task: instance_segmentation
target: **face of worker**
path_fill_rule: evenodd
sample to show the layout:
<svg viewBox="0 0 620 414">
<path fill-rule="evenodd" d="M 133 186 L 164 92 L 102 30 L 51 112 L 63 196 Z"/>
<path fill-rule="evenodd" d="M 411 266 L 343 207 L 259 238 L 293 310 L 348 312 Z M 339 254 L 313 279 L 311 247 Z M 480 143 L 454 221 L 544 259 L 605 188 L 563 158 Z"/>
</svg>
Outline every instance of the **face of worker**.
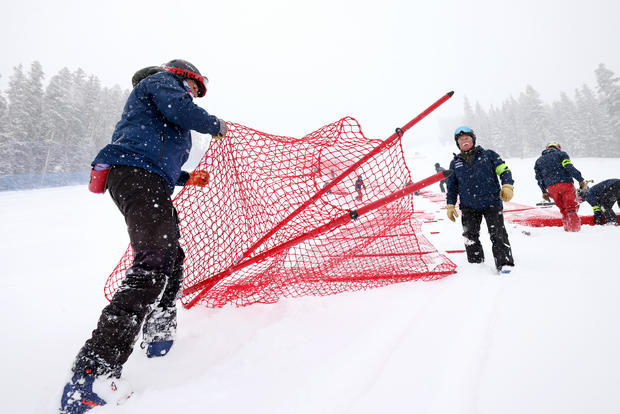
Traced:
<svg viewBox="0 0 620 414">
<path fill-rule="evenodd" d="M 191 91 L 192 96 L 195 98 L 198 96 L 198 92 L 199 90 L 198 85 L 196 81 L 192 79 L 186 79 L 186 81 Z"/>
<path fill-rule="evenodd" d="M 467 135 L 461 135 L 458 139 L 458 145 L 461 150 L 465 152 L 466 151 L 470 150 L 473 146 L 473 140 L 471 136 Z"/>
</svg>

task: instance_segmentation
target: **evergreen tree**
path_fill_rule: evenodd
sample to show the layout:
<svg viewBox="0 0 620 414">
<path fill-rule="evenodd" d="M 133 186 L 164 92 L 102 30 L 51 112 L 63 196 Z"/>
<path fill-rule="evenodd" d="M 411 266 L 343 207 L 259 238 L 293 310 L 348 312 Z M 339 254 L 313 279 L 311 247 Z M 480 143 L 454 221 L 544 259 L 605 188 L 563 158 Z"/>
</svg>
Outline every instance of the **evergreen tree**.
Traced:
<svg viewBox="0 0 620 414">
<path fill-rule="evenodd" d="M 72 105 L 70 94 L 70 87 L 72 80 L 70 70 L 65 67 L 52 77 L 46 89 L 43 102 L 44 112 L 43 123 L 46 133 L 43 140 L 46 147 L 45 151 L 46 155 L 42 170 L 44 173 L 68 171 L 69 169 L 68 152 L 69 154 L 68 145 L 70 134 L 70 125 L 69 120 Z"/>
<path fill-rule="evenodd" d="M 516 99 L 512 95 L 507 100 L 503 102 L 501 110 L 499 112 L 501 115 L 499 122 L 497 124 L 498 129 L 503 141 L 506 143 L 502 155 L 509 157 L 522 156 L 522 149 L 520 143 L 524 138 L 523 124 L 521 120 L 521 109 Z"/>
<path fill-rule="evenodd" d="M 477 126 L 478 124 L 477 119 L 471 104 L 468 98 L 464 96 L 464 116 L 460 121 L 455 124 L 450 125 L 450 136 L 453 141 L 454 137 L 454 132 L 457 127 L 462 125 L 471 127 L 477 134 Z"/>
<path fill-rule="evenodd" d="M 522 115 L 524 134 L 519 143 L 523 157 L 536 155 L 537 149 L 552 139 L 549 126 L 549 113 L 543 104 L 539 94 L 531 85 L 527 85 L 525 92 L 521 93 L 519 100 L 520 111 Z"/>
<path fill-rule="evenodd" d="M 1 134 L 3 130 L 1 129 L 4 124 L 2 124 L 2 121 L 6 119 L 7 109 L 8 105 L 3 93 L 0 90 L 0 132 Z M 1 76 L 0 74 L 0 78 L 1 80 Z"/>
<path fill-rule="evenodd" d="M 0 159 L 4 160 L 0 164 L 0 176 L 8 175 L 10 171 L 10 149 L 8 140 L 7 127 L 7 119 L 8 105 L 3 93 L 0 90 Z"/>
<path fill-rule="evenodd" d="M 101 114 L 97 111 L 98 107 L 97 104 L 101 98 L 101 87 L 99 79 L 92 75 L 83 81 L 80 93 L 79 110 L 78 112 L 81 119 L 82 132 L 81 132 L 79 158 L 75 167 L 79 170 L 88 169 L 92 160 L 100 148 L 96 148 L 95 142 L 96 142 L 95 136 L 101 128 L 101 123 L 102 119 Z"/>
<path fill-rule="evenodd" d="M 33 62 L 27 75 L 21 64 L 14 68 L 14 72 L 10 78 L 6 96 L 0 90 L 0 155 L 4 161 L 0 165 L 0 175 L 82 171 L 87 170 L 96 152 L 109 142 L 115 125 L 120 118 L 123 106 L 128 94 L 117 86 L 103 89 L 97 77 L 87 75 L 81 68 L 72 72 L 66 68 L 61 69 L 58 74 L 53 76 L 44 91 L 43 87 L 44 73 L 39 62 Z"/>
<path fill-rule="evenodd" d="M 100 133 L 103 126 L 103 115 L 99 110 L 98 104 L 102 99 L 102 93 L 101 84 L 99 80 L 96 76 L 90 75 L 86 83 L 86 88 L 84 96 L 84 102 L 85 108 L 84 113 L 86 117 L 87 131 L 87 145 L 85 149 L 84 155 L 88 161 L 92 160 L 100 148 L 97 145 L 98 140 L 96 136 Z"/>
<path fill-rule="evenodd" d="M 99 99 L 97 112 L 101 115 L 101 123 L 95 135 L 95 139 L 94 146 L 97 151 L 110 142 L 116 123 L 120 120 L 124 104 L 129 94 L 129 91 L 124 91 L 117 85 L 111 88 L 103 88 L 101 95 L 101 99 Z"/>
<path fill-rule="evenodd" d="M 7 119 L 6 131 L 8 144 L 10 148 L 8 156 L 9 172 L 23 174 L 39 173 L 42 157 L 40 153 L 41 147 L 41 122 L 42 82 L 44 75 L 41 65 L 35 61 L 31 66 L 28 76 L 24 74 L 22 64 L 14 68 L 14 72 L 9 81 Z"/>
<path fill-rule="evenodd" d="M 480 102 L 476 102 L 474 116 L 475 121 L 470 126 L 474 131 L 476 135 L 477 139 L 476 144 L 489 147 L 489 138 L 491 129 L 490 124 L 489 118 L 487 114 L 479 103 Z"/>
<path fill-rule="evenodd" d="M 8 99 L 7 118 L 7 144 L 9 148 L 6 161 L 9 166 L 9 170 L 13 173 L 25 173 L 29 172 L 29 167 L 26 163 L 27 157 L 28 129 L 33 122 L 27 106 L 27 79 L 23 71 L 23 67 L 21 64 L 13 68 L 15 70 L 9 80 L 9 86 L 7 92 Z"/>
<path fill-rule="evenodd" d="M 45 157 L 43 137 L 44 132 L 41 123 L 43 95 L 43 85 L 44 73 L 41 65 L 38 61 L 34 61 L 31 65 L 26 84 L 26 93 L 28 110 L 31 120 L 28 129 L 28 140 L 27 147 L 29 170 L 32 173 L 40 173 L 43 162 Z"/>
<path fill-rule="evenodd" d="M 88 115 L 89 111 L 86 105 L 87 85 L 86 73 L 80 68 L 71 73 L 71 82 L 68 88 L 70 99 L 70 105 L 69 130 L 70 134 L 66 145 L 70 152 L 66 167 L 68 171 L 72 171 L 79 170 L 84 161 L 84 149 L 88 144 Z M 88 168 L 83 165 L 81 169 Z"/>
<path fill-rule="evenodd" d="M 576 151 L 585 155 L 597 157 L 608 157 L 616 155 L 613 150 L 609 145 L 612 140 L 611 126 L 608 115 L 598 99 L 590 87 L 584 84 L 582 88 L 576 91 L 577 118 L 580 132 L 578 140 L 574 143 Z"/>
<path fill-rule="evenodd" d="M 468 98 L 466 96 L 464 99 L 464 118 L 465 122 L 463 122 L 467 125 L 473 125 L 475 121 L 475 115 L 471 104 Z M 469 126 L 473 129 L 475 127 L 471 126 Z"/>
<path fill-rule="evenodd" d="M 620 86 L 618 82 L 620 78 L 615 76 L 613 72 L 606 68 L 604 64 L 600 64 L 595 72 L 597 80 L 598 86 L 597 90 L 599 95 L 601 104 L 606 109 L 613 134 L 611 137 L 612 141 L 608 143 L 612 148 L 615 154 L 620 154 Z"/>
<path fill-rule="evenodd" d="M 578 117 L 576 105 L 570 99 L 566 93 L 562 92 L 560 96 L 560 101 L 553 102 L 551 106 L 550 119 L 550 125 L 552 133 L 552 140 L 560 142 L 566 148 L 571 148 L 573 156 L 583 156 L 585 150 L 579 142 L 581 134 L 578 123 Z"/>
<path fill-rule="evenodd" d="M 491 106 L 487 114 L 477 102 L 474 110 L 468 98 L 464 98 L 464 124 L 470 126 L 476 131 L 482 145 L 486 145 L 507 156 L 529 157 L 538 155 L 547 142 L 554 140 L 559 141 L 573 156 L 592 156 L 601 157 L 620 156 L 620 77 L 616 77 L 603 63 L 595 70 L 598 84 L 597 95 L 586 85 L 575 91 L 575 101 L 571 100 L 566 93 L 561 93 L 560 100 L 549 105 L 542 102 L 539 94 L 531 85 L 527 85 L 525 91 L 519 95 L 518 101 L 512 97 L 502 103 L 501 110 Z"/>
</svg>

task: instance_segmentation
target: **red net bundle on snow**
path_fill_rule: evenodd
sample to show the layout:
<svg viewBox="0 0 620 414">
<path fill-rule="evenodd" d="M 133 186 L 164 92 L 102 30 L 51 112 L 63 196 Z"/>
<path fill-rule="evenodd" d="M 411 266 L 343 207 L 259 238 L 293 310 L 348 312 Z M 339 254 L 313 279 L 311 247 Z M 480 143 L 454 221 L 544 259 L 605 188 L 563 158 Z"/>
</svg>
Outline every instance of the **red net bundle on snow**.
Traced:
<svg viewBox="0 0 620 414">
<path fill-rule="evenodd" d="M 228 133 L 225 139 L 213 140 L 196 169 L 207 170 L 212 178 L 206 187 L 186 186 L 173 198 L 181 223 L 181 244 L 186 254 L 184 283 L 180 301 L 189 308 L 198 302 L 209 307 L 219 307 L 229 303 L 239 305 L 276 302 L 280 297 L 334 294 L 414 280 L 432 280 L 454 273 L 455 264 L 436 250 L 420 232 L 421 225 L 411 197 L 405 197 L 378 208 L 346 224 L 322 234 L 314 235 L 293 246 L 266 257 L 260 261 L 231 272 L 230 268 L 275 248 L 368 203 L 400 190 L 411 181 L 399 139 L 350 173 L 314 202 L 306 202 L 382 142 L 365 138 L 356 119 L 346 117 L 301 138 L 294 138 L 263 133 L 235 123 L 228 123 Z M 105 295 L 110 300 L 132 262 L 132 252 L 130 247 L 106 282 Z M 291 219 L 286 218 L 302 206 L 301 211 Z"/>
</svg>

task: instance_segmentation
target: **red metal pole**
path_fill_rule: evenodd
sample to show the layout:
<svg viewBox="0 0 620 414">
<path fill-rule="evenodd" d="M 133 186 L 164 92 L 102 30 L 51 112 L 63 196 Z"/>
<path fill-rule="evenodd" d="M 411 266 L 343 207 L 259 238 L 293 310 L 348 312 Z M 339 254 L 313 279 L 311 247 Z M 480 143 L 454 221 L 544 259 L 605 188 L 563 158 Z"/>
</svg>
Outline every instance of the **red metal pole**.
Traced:
<svg viewBox="0 0 620 414">
<path fill-rule="evenodd" d="M 257 248 L 289 222 L 309 205 L 313 203 L 346 177 L 353 172 L 362 164 L 391 145 L 396 140 L 402 137 L 404 133 L 453 96 L 454 92 L 450 91 L 444 95 L 421 113 L 406 124 L 401 128 L 397 128 L 393 134 L 334 179 L 324 187 L 275 226 L 252 245 L 237 259 L 237 263 L 249 257 Z"/>
<path fill-rule="evenodd" d="M 191 308 L 217 283 L 234 272 L 264 260 L 281 252 L 297 245 L 308 239 L 316 237 L 347 223 L 369 212 L 401 198 L 409 195 L 421 189 L 446 178 L 453 173 L 450 169 L 435 174 L 413 184 L 409 184 L 402 189 L 382 198 L 341 216 L 321 226 L 296 237 L 280 245 L 276 246 L 245 261 L 232 266 L 220 273 L 210 278 L 188 288 L 183 291 L 184 295 L 190 294 L 200 290 L 201 292 L 187 304 L 187 308 Z"/>
</svg>

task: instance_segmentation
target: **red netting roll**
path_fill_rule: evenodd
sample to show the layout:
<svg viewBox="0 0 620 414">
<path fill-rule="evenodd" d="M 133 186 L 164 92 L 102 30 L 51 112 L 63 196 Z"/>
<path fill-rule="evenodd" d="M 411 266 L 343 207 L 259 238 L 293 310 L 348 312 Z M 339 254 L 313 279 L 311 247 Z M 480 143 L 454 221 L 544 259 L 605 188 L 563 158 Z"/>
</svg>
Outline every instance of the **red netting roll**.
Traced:
<svg viewBox="0 0 620 414">
<path fill-rule="evenodd" d="M 186 254 L 184 283 L 181 298 L 184 305 L 190 307 L 197 303 L 210 307 L 276 302 L 279 298 L 329 294 L 363 289 L 412 280 L 433 280 L 453 273 L 456 266 L 429 243 L 422 235 L 410 197 L 401 198 L 331 231 L 311 237 L 298 244 L 227 275 L 207 290 L 199 287 L 230 268 L 325 224 L 346 213 L 401 189 L 411 181 L 399 140 L 355 169 L 314 202 L 307 201 L 382 142 L 365 138 L 356 119 L 346 117 L 299 139 L 263 133 L 236 123 L 228 123 L 228 133 L 225 139 L 214 139 L 196 169 L 207 170 L 212 178 L 206 187 L 186 186 L 173 198 L 181 223 L 181 243 Z M 132 252 L 129 248 L 109 278 L 104 289 L 107 299 L 111 298 L 132 262 Z M 288 217 L 302 206 L 299 214 Z M 263 241 L 268 232 L 274 233 Z"/>
</svg>

